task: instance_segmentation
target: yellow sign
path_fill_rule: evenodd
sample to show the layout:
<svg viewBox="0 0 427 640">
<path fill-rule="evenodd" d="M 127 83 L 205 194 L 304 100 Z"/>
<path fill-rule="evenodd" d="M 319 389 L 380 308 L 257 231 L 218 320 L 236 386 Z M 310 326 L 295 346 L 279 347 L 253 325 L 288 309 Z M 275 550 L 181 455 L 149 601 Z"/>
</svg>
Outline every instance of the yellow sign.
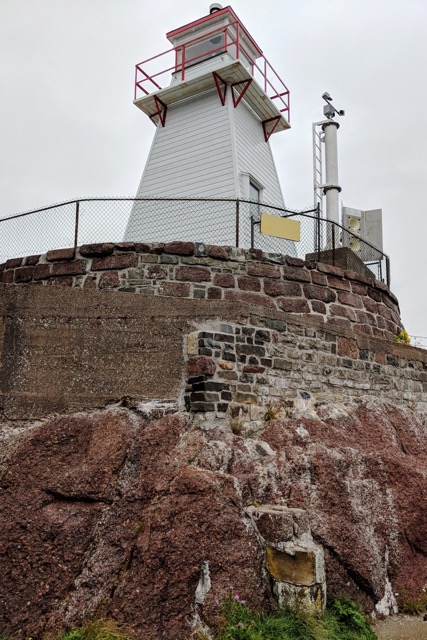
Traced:
<svg viewBox="0 0 427 640">
<path fill-rule="evenodd" d="M 261 216 L 261 233 L 267 235 L 273 236 L 298 242 L 300 241 L 300 222 L 287 218 L 283 218 L 278 216 L 262 213 Z"/>
</svg>

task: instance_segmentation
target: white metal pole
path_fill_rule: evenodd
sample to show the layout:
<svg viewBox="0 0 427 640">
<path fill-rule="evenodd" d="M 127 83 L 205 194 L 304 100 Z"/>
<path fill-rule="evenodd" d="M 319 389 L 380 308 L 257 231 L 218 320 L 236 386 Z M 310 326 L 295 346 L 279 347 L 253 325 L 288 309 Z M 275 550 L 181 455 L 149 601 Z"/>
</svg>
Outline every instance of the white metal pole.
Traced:
<svg viewBox="0 0 427 640">
<path fill-rule="evenodd" d="M 337 131 L 339 124 L 332 120 L 321 125 L 325 135 L 325 156 L 326 178 L 326 184 L 324 188 L 324 192 L 326 197 L 326 218 L 336 223 L 340 223 L 339 208 L 339 193 L 342 191 L 338 184 L 338 162 L 337 139 Z"/>
</svg>

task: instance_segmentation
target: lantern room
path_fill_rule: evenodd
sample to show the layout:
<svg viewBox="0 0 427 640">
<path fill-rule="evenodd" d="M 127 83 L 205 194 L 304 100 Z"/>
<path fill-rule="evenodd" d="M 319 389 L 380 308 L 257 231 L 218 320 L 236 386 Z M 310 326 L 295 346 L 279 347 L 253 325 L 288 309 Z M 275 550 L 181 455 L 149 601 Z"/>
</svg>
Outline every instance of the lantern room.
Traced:
<svg viewBox="0 0 427 640">
<path fill-rule="evenodd" d="M 189 97 L 216 87 L 219 99 L 223 105 L 229 87 L 235 108 L 243 98 L 260 120 L 266 142 L 272 134 L 289 128 L 289 90 L 264 56 L 262 51 L 230 7 L 223 8 L 217 4 L 212 4 L 208 15 L 167 33 L 166 37 L 174 47 L 136 65 L 134 103 L 157 124 L 166 125 L 168 107 Z"/>
</svg>

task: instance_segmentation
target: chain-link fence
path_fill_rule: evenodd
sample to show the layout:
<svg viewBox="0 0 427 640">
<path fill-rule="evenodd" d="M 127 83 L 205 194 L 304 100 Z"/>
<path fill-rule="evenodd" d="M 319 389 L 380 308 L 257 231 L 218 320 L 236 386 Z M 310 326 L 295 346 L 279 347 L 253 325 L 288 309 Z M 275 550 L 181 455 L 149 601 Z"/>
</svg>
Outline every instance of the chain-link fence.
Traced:
<svg viewBox="0 0 427 640">
<path fill-rule="evenodd" d="M 389 259 L 387 255 L 349 230 L 334 222 L 321 218 L 319 209 L 290 210 L 262 203 L 244 200 L 207 198 L 87 198 L 63 203 L 0 219 L 0 263 L 12 258 L 44 253 L 53 248 L 76 247 L 83 244 L 109 242 L 167 242 L 179 240 L 257 249 L 267 252 L 326 262 L 345 268 L 374 275 L 379 280 L 390 283 Z M 292 240 L 272 236 L 261 232 L 261 220 L 264 214 L 298 222 L 298 237 Z"/>
</svg>

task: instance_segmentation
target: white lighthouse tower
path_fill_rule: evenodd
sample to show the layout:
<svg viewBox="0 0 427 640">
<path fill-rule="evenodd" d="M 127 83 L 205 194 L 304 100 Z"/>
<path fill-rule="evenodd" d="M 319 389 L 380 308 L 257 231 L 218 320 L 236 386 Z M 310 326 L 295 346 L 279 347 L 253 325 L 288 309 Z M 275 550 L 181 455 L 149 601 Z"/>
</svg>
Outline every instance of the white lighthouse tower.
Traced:
<svg viewBox="0 0 427 640">
<path fill-rule="evenodd" d="M 152 241 L 188 240 L 250 247 L 251 222 L 259 216 L 264 203 L 284 208 L 284 201 L 269 141 L 270 136 L 289 128 L 289 91 L 232 9 L 213 3 L 208 15 L 166 34 L 173 48 L 136 65 L 135 105 L 151 118 L 156 127 L 154 139 L 137 193 L 138 200 L 133 206 L 125 234 L 125 240 Z M 293 242 L 269 238 L 269 249 L 294 254 Z M 240 228 L 236 238 L 236 200 L 250 200 L 256 204 L 239 203 Z M 262 248 L 262 237 L 256 227 L 257 247 Z"/>
</svg>

